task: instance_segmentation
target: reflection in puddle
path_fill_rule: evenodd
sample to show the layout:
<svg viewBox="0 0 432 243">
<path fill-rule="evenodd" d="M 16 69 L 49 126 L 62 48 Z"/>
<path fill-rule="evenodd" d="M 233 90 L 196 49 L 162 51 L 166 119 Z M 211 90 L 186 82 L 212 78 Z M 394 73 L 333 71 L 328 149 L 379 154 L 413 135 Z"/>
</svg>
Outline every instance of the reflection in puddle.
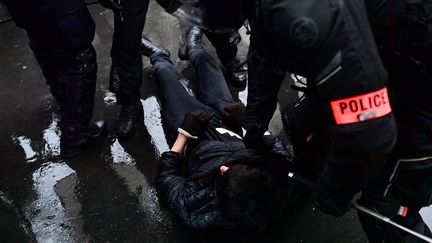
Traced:
<svg viewBox="0 0 432 243">
<path fill-rule="evenodd" d="M 135 165 L 135 160 L 130 154 L 126 152 L 122 145 L 119 143 L 118 139 L 115 139 L 115 140 L 111 146 L 111 148 L 110 150 L 113 161 L 113 163 L 118 164 L 123 163 L 131 165 Z"/>
<path fill-rule="evenodd" d="M 115 105 L 117 101 L 116 98 L 115 93 L 108 91 L 106 91 L 105 94 L 104 98 L 104 102 L 105 106 L 110 106 Z"/>
<path fill-rule="evenodd" d="M 61 134 L 58 124 L 59 120 L 53 112 L 52 119 L 52 121 L 48 128 L 43 131 L 43 136 L 45 143 L 43 154 L 46 156 L 56 156 L 60 155 L 60 132 Z"/>
<path fill-rule="evenodd" d="M 431 206 L 423 208 L 420 211 L 420 213 L 427 226 L 428 226 L 431 231 L 432 231 L 432 204 Z"/>
<path fill-rule="evenodd" d="M 156 191 L 155 188 L 149 185 L 147 178 L 139 171 L 135 165 L 135 159 L 128 153 L 125 150 L 116 138 L 111 146 L 110 152 L 114 164 L 111 166 L 118 175 L 124 181 L 127 186 L 129 191 L 138 198 L 140 205 L 139 205 L 146 217 L 145 219 L 148 232 L 147 232 L 149 239 L 155 239 L 160 238 L 160 234 L 167 233 L 170 226 L 170 222 L 167 217 L 160 209 Z"/>
<path fill-rule="evenodd" d="M 146 226 L 148 229 L 149 239 L 155 239 L 160 238 L 160 233 L 167 233 L 169 228 L 171 227 L 170 222 L 166 214 L 163 213 L 160 208 L 156 191 L 154 187 L 150 186 L 147 180 L 143 174 L 134 166 L 127 164 L 113 164 L 112 167 L 116 172 L 125 182 L 127 186 L 129 191 L 138 198 L 140 205 L 139 205 L 145 214 L 145 218 Z"/>
<path fill-rule="evenodd" d="M 71 225 L 66 216 L 66 213 L 58 196 L 55 191 L 55 187 L 58 182 L 75 172 L 71 168 L 64 163 L 46 163 L 33 173 L 33 179 L 34 189 L 38 197 L 29 204 L 26 209 L 26 217 L 30 222 L 34 233 L 39 243 L 40 242 L 74 242 L 74 237 Z"/>
<path fill-rule="evenodd" d="M 27 162 L 33 162 L 37 160 L 37 154 L 33 149 L 31 146 L 31 140 L 28 138 L 24 136 L 12 136 L 12 140 L 22 148 L 25 154 L 25 155 Z"/>
<path fill-rule="evenodd" d="M 155 96 L 153 96 L 141 101 L 144 109 L 144 122 L 147 129 L 151 137 L 152 144 L 154 145 L 159 156 L 164 152 L 169 150 L 169 149 L 163 128 L 161 119 L 160 106 Z"/>
</svg>

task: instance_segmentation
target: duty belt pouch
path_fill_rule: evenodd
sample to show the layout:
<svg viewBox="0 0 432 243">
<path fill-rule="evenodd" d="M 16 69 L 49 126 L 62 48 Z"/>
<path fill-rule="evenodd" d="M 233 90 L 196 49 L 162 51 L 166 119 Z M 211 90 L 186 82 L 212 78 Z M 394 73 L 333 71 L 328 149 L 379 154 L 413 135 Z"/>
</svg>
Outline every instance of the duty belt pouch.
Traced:
<svg viewBox="0 0 432 243">
<path fill-rule="evenodd" d="M 430 205 L 432 202 L 432 155 L 431 157 L 427 157 L 408 159 L 400 159 L 398 160 L 390 177 L 383 196 L 397 199 L 405 206 L 419 208 Z"/>
</svg>

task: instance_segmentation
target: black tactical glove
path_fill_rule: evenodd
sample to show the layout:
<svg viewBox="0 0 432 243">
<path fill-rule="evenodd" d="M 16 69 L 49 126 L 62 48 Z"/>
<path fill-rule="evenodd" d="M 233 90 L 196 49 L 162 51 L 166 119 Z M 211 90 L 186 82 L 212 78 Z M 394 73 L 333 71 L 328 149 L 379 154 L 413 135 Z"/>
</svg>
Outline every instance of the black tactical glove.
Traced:
<svg viewBox="0 0 432 243">
<path fill-rule="evenodd" d="M 234 102 L 236 103 L 231 103 L 225 106 L 223 110 L 224 120 L 225 123 L 230 126 L 241 127 L 242 127 L 244 121 L 245 115 L 245 106 L 240 102 Z"/>
<path fill-rule="evenodd" d="M 119 17 L 121 21 L 122 19 L 123 21 L 123 17 L 122 12 L 123 8 L 120 2 L 120 0 L 99 0 L 100 4 L 105 7 L 112 10 L 115 16 Z"/>
<path fill-rule="evenodd" d="M 198 139 L 199 136 L 202 135 L 212 116 L 212 114 L 211 113 L 200 110 L 195 110 L 186 114 L 184 119 L 178 130 L 179 133 L 181 133 L 186 136 L 193 139 Z"/>
<path fill-rule="evenodd" d="M 269 135 L 264 135 L 264 134 L 267 130 L 266 128 L 258 127 L 259 126 L 255 126 L 250 129 L 247 132 L 243 140 L 246 146 L 246 147 L 255 149 L 262 152 L 266 152 L 270 151 L 273 147 L 275 143 L 275 139 L 273 136 Z"/>
</svg>

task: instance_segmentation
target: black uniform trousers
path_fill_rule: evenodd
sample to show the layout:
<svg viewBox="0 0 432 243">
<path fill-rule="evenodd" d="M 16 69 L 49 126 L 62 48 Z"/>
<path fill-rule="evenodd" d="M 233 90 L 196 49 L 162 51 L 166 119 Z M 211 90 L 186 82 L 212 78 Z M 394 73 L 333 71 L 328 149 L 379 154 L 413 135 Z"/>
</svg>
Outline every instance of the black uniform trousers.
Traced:
<svg viewBox="0 0 432 243">
<path fill-rule="evenodd" d="M 364 191 L 360 202 L 399 223 L 422 234 L 432 237 L 431 230 L 426 226 L 418 212 L 422 208 L 432 204 L 432 35 L 432 2 L 427 0 L 408 1 L 404 0 L 383 0 L 375 1 L 367 0 L 370 21 L 377 43 L 381 58 L 389 74 L 393 109 L 398 125 L 398 140 L 392 156 L 387 165 L 378 178 Z M 423 241 L 407 233 L 360 213 L 360 219 L 370 242 L 423 242 Z M 402 209 L 407 209 L 407 213 L 404 217 Z"/>
<path fill-rule="evenodd" d="M 68 124 L 87 124 L 92 117 L 97 67 L 96 56 L 92 43 L 95 33 L 95 24 L 83 0 L 69 0 L 65 1 L 49 0 L 42 1 L 28 0 L 6 0 L 4 2 L 8 8 L 13 19 L 17 26 L 26 29 L 30 46 L 41 68 L 53 95 L 61 108 L 61 121 Z"/>
<path fill-rule="evenodd" d="M 122 9 L 123 20 L 120 19 L 119 16 L 115 16 L 114 21 L 114 32 L 111 53 L 112 64 L 110 78 L 110 90 L 116 94 L 117 99 L 117 103 L 122 105 L 135 104 L 140 100 L 140 89 L 142 82 L 143 74 L 142 70 L 141 41 L 149 0 L 128 0 L 126 1 L 122 1 L 123 11 Z"/>
</svg>

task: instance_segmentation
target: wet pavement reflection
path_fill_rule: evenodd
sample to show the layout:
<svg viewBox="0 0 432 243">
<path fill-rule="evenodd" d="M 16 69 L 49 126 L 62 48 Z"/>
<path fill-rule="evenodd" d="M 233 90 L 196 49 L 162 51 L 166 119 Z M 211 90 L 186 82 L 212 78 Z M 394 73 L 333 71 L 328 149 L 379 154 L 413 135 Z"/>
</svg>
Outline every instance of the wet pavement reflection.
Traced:
<svg viewBox="0 0 432 243">
<path fill-rule="evenodd" d="M 115 136 L 119 110 L 113 93 L 108 91 L 108 76 L 110 68 L 110 51 L 113 23 L 111 12 L 97 5 L 90 5 L 90 10 L 97 24 L 97 34 L 94 42 L 98 55 L 99 68 L 94 118 L 107 120 L 109 127 L 109 136 L 102 144 L 86 148 L 80 155 L 73 159 L 64 160 L 59 157 L 60 131 L 53 98 L 49 93 L 42 74 L 29 48 L 25 33 L 10 23 L 0 24 L 0 102 L 0 241 L 12 242 L 223 242 L 366 242 L 354 211 L 337 220 L 319 213 L 309 204 L 288 211 L 284 217 L 283 223 L 270 228 L 264 235 L 257 236 L 243 233 L 235 234 L 231 232 L 197 232 L 186 229 L 179 224 L 168 210 L 159 204 L 154 184 L 157 162 L 161 153 L 169 149 L 158 97 L 158 90 L 147 58 L 144 59 L 144 78 L 141 101 L 144 109 L 144 116 L 135 137 L 128 141 L 120 141 Z M 169 49 L 176 69 L 186 78 L 182 81 L 187 88 L 193 87 L 193 72 L 186 63 L 179 60 L 176 54 L 182 40 L 185 27 L 172 17 L 165 13 L 152 1 L 150 6 L 144 34 L 156 44 Z M 288 76 L 279 95 L 281 107 L 298 95 L 289 90 L 290 80 Z M 276 112 L 270 128 L 274 134 L 282 135 L 280 115 Z M 246 103 L 247 92 L 244 87 L 232 87 L 233 96 Z M 247 51 L 248 39 L 242 29 L 243 38 L 239 50 L 239 55 L 244 61 Z M 0 20 L 5 19 L 5 10 L 0 6 Z M 210 51 L 214 54 L 214 50 L 208 45 Z"/>
</svg>

